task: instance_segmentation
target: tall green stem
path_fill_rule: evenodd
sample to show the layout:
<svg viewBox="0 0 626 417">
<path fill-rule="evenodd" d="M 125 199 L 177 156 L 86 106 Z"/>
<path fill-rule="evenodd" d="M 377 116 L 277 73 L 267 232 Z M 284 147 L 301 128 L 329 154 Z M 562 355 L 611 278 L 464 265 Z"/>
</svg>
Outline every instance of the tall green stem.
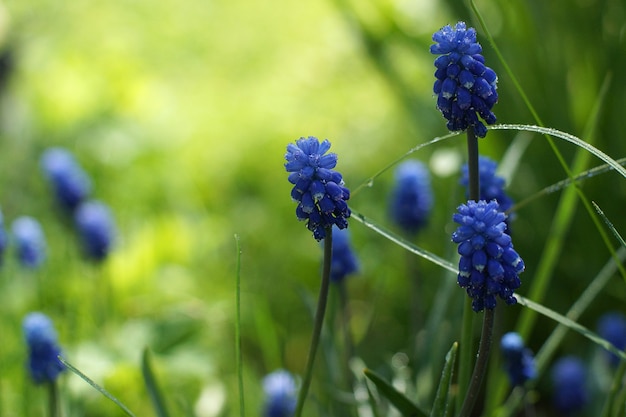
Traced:
<svg viewBox="0 0 626 417">
<path fill-rule="evenodd" d="M 473 320 L 475 313 L 472 308 L 471 300 L 469 297 L 465 300 L 463 312 L 463 320 L 461 338 L 461 350 L 459 354 L 459 369 L 458 386 L 457 409 L 461 408 L 464 394 L 468 389 L 470 376 L 470 372 L 473 354 L 473 346 L 472 342 L 473 336 Z M 480 197 L 480 188 L 478 158 L 479 153 L 478 140 L 472 127 L 468 127 L 467 132 L 468 166 L 469 191 L 468 196 L 470 200 L 478 201 Z"/>
<path fill-rule="evenodd" d="M 476 361 L 469 388 L 464 400 L 459 417 L 469 417 L 473 409 L 482 384 L 483 379 L 487 369 L 488 361 L 492 343 L 493 327 L 495 314 L 494 313 L 495 309 L 484 309 L 484 315 L 480 343 Z"/>
<path fill-rule="evenodd" d="M 58 395 L 58 386 L 56 380 L 48 383 L 49 399 L 49 417 L 61 417 L 60 406 Z"/>
<path fill-rule="evenodd" d="M 332 227 L 326 227 L 326 236 L 324 240 L 324 257 L 323 264 L 322 279 L 314 322 L 314 326 L 303 380 L 298 397 L 298 401 L 296 406 L 295 417 L 301 416 L 312 378 L 315 359 L 320 340 L 328 297 L 330 278 L 330 273 L 332 253 Z"/>
</svg>

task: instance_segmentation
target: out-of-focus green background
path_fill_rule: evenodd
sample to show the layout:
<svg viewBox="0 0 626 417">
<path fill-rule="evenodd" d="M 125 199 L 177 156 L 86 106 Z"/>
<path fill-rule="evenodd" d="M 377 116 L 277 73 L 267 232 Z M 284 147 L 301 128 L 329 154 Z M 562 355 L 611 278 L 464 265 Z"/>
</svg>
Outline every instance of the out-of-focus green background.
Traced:
<svg viewBox="0 0 626 417">
<path fill-rule="evenodd" d="M 356 187 L 413 147 L 447 133 L 432 93 L 433 58 L 428 51 L 433 31 L 460 20 L 479 26 L 466 2 L 423 0 L 330 1 L 294 2 L 133 0 L 56 2 L 4 0 L 0 22 L 7 65 L 0 100 L 0 205 L 7 228 L 18 215 L 31 215 L 42 221 L 49 247 L 47 263 L 37 271 L 22 270 L 9 253 L 0 274 L 0 416 L 40 416 L 45 405 L 45 390 L 34 387 L 25 375 L 21 320 L 28 311 L 41 310 L 54 320 L 68 359 L 142 416 L 152 413 L 139 371 L 140 353 L 147 346 L 153 350 L 158 373 L 173 409 L 201 416 L 232 415 L 237 407 L 234 343 L 235 309 L 236 233 L 241 241 L 243 351 L 248 415 L 257 415 L 261 400 L 260 377 L 280 366 L 301 374 L 309 339 L 311 315 L 304 301 L 318 292 L 321 250 L 295 214 L 282 162 L 286 144 L 308 134 L 331 140 L 348 187 Z M 585 138 L 616 159 L 625 154 L 624 128 L 626 4 L 623 0 L 476 1 L 505 58 L 546 125 L 583 137 L 607 76 L 610 83 L 593 135 Z M 410 308 L 404 264 L 406 252 L 353 220 L 350 226 L 362 273 L 349 281 L 357 352 L 372 368 L 383 366 L 395 352 L 408 350 Z M 94 196 L 112 206 L 118 229 L 116 250 L 103 266 L 82 261 L 71 226 L 57 210 L 39 168 L 39 155 L 51 145 L 69 148 L 94 181 Z M 430 225 L 416 239 L 419 245 L 453 261 L 451 212 L 464 199 L 457 175 L 465 153 L 461 136 L 423 149 L 414 155 L 432 168 L 436 204 Z M 609 257 L 587 214 L 579 209 L 571 227 L 545 304 L 564 312 Z M 518 201 L 566 176 L 543 137 L 493 130 L 480 144 L 482 153 L 500 161 L 512 142 L 529 144 L 512 174 L 508 192 Z M 559 199 L 558 193 L 535 201 L 519 211 L 513 227 L 516 247 L 527 263 L 522 295 L 533 277 Z M 498 72 L 500 101 L 494 109 L 500 123 L 536 123 L 479 27 L 479 38 L 488 64 Z M 66 374 L 61 383 L 65 407 L 71 415 L 112 416 L 120 413 L 113 405 L 75 376 Z M 613 172 L 585 182 L 584 189 L 621 231 L 626 183 Z M 393 177 L 390 170 L 350 199 L 351 206 L 389 228 L 386 203 Z M 592 328 L 603 310 L 623 305 L 626 293 L 622 280 L 616 278 L 581 323 Z M 424 282 L 422 311 L 429 311 L 435 293 L 448 278 L 440 268 L 420 260 Z M 445 350 L 455 338 L 464 294 L 458 289 L 445 313 L 441 337 Z M 530 345 L 537 347 L 555 324 L 541 319 Z M 522 309 L 515 306 L 502 314 L 497 331 L 506 330 Z M 558 143 L 568 163 L 577 148 Z"/>
</svg>

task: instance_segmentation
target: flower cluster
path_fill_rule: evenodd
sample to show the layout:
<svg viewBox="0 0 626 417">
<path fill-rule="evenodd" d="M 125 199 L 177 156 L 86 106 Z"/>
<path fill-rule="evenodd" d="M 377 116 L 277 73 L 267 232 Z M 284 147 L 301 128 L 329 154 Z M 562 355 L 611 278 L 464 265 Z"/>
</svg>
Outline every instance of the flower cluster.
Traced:
<svg viewBox="0 0 626 417">
<path fill-rule="evenodd" d="M 431 187 L 429 173 L 425 166 L 419 161 L 410 160 L 404 162 L 397 167 L 395 173 L 395 185 L 391 195 L 389 211 L 392 220 L 401 228 L 408 233 L 412 235 L 416 233 L 426 224 L 433 205 L 433 195 Z"/>
<path fill-rule="evenodd" d="M 510 236 L 506 233 L 505 214 L 500 211 L 497 201 L 493 200 L 489 202 L 481 200 L 477 202 L 471 201 L 458 207 L 458 211 L 453 215 L 453 219 L 459 226 L 452 236 L 452 240 L 458 244 L 458 252 L 461 256 L 459 263 L 458 283 L 473 300 L 472 306 L 474 311 L 481 311 L 485 308 L 495 309 L 497 295 L 508 304 L 515 304 L 516 300 L 512 293 L 521 285 L 519 275 L 524 269 L 524 263 L 513 247 Z"/>
<path fill-rule="evenodd" d="M 79 237 L 83 252 L 87 258 L 97 262 L 105 260 L 111 249 L 115 232 L 114 220 L 108 207 L 102 202 L 90 198 L 92 187 L 91 181 L 89 177 L 76 160 L 71 152 L 63 148 L 55 147 L 46 150 L 42 155 L 40 163 L 43 171 L 54 191 L 57 201 L 65 212 L 73 216 L 74 224 Z"/>
<path fill-rule="evenodd" d="M 534 358 L 530 349 L 526 348 L 520 334 L 513 332 L 509 332 L 502 336 L 500 345 L 504 360 L 504 365 L 512 386 L 522 386 L 527 381 L 535 378 L 537 374 Z"/>
<path fill-rule="evenodd" d="M 263 389 L 266 397 L 263 415 L 265 417 L 290 417 L 294 414 L 297 400 L 297 389 L 295 381 L 292 375 L 288 372 L 281 369 L 268 374 L 263 380 Z"/>
<path fill-rule="evenodd" d="M 23 321 L 23 330 L 27 346 L 29 351 L 28 362 L 28 370 L 34 382 L 38 384 L 55 381 L 60 373 L 65 370 L 65 366 L 59 361 L 58 357 L 61 351 L 57 341 L 57 335 L 55 331 L 51 320 L 43 313 L 35 312 L 27 315 Z"/>
<path fill-rule="evenodd" d="M 437 106 L 447 121 L 448 130 L 455 131 L 464 130 L 469 127 L 473 127 L 477 136 L 484 137 L 487 131 L 485 125 L 479 120 L 478 115 L 488 124 L 495 124 L 496 118 L 491 109 L 498 99 L 497 89 L 497 76 L 495 72 L 484 64 L 484 58 L 481 54 L 482 48 L 476 39 L 476 32 L 474 28 L 467 29 L 465 23 L 459 22 L 453 27 L 447 25 L 434 34 L 432 38 L 436 43 L 430 47 L 430 52 L 438 56 L 434 63 L 436 68 L 435 75 L 434 93 L 437 94 Z"/>
<path fill-rule="evenodd" d="M 91 200 L 80 205 L 76 211 L 74 217 L 75 223 L 82 245 L 85 255 L 90 259 L 97 261 L 101 261 L 105 259 L 111 248 L 115 232 L 115 225 L 109 208 L 103 203 L 99 201 Z"/>
<path fill-rule="evenodd" d="M 288 179 L 294 186 L 291 192 L 292 198 L 298 202 L 296 213 L 298 219 L 307 222 L 307 228 L 313 232 L 315 239 L 322 240 L 326 235 L 326 229 L 335 225 L 340 229 L 346 228 L 348 224 L 347 220 L 351 213 L 346 202 L 350 196 L 349 190 L 345 187 L 341 174 L 333 170 L 337 162 L 337 155 L 333 153 L 326 154 L 332 144 L 327 140 L 321 142 L 315 137 L 299 138 L 295 144 L 291 143 L 287 147 L 285 169 L 290 173 Z"/>
<path fill-rule="evenodd" d="M 330 279 L 334 282 L 340 282 L 345 279 L 345 277 L 358 271 L 358 262 L 350 243 L 350 235 L 348 229 L 333 229 L 331 268 L 330 271 Z"/>
<path fill-rule="evenodd" d="M 618 312 L 612 312 L 604 314 L 599 320 L 597 326 L 598 330 L 598 334 L 617 348 L 623 351 L 626 347 L 626 316 Z M 620 358 L 612 352 L 606 351 L 607 358 L 611 366 L 616 366 L 620 363 Z"/>
<path fill-rule="evenodd" d="M 564 415 L 571 415 L 582 409 L 587 403 L 589 398 L 586 383 L 587 372 L 584 363 L 576 357 L 572 356 L 568 356 L 560 359 L 555 363 L 551 371 L 553 387 L 553 404 L 556 409 Z"/>
<path fill-rule="evenodd" d="M 42 169 L 53 189 L 58 203 L 65 210 L 70 213 L 74 211 L 78 205 L 88 197 L 91 192 L 91 180 L 69 151 L 62 148 L 54 147 L 46 150 L 43 154 L 40 161 Z"/>
<path fill-rule="evenodd" d="M 39 222 L 35 219 L 29 216 L 21 216 L 13 221 L 11 228 L 13 237 L 16 247 L 17 256 L 21 264 L 26 267 L 35 268 L 41 265 L 44 261 L 46 257 L 47 244 L 43 230 Z"/>
<path fill-rule="evenodd" d="M 4 227 L 4 221 L 3 216 L 1 210 L 0 212 L 0 265 L 2 265 L 4 259 L 4 255 L 8 242 L 8 237 L 6 231 Z"/>
<path fill-rule="evenodd" d="M 505 212 L 511 208 L 513 204 L 513 200 L 505 193 L 505 179 L 495 174 L 499 164 L 489 158 L 484 156 L 479 156 L 479 199 L 487 201 L 497 200 L 501 211 Z M 464 164 L 462 168 L 462 174 L 460 182 L 464 187 L 469 187 L 469 172 L 468 165 Z"/>
</svg>

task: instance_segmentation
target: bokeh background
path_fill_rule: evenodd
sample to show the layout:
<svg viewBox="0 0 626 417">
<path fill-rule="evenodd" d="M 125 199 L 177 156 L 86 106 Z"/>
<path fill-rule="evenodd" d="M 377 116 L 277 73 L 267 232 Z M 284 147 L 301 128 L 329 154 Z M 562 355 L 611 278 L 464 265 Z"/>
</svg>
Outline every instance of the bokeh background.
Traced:
<svg viewBox="0 0 626 417">
<path fill-rule="evenodd" d="M 41 221 L 48 241 L 48 259 L 41 268 L 26 271 L 8 252 L 0 273 L 0 416 L 40 416 L 46 404 L 45 390 L 32 385 L 25 373 L 21 320 L 29 311 L 43 311 L 53 319 L 68 360 L 123 401 L 138 416 L 152 413 L 139 368 L 141 351 L 149 346 L 170 405 L 180 415 L 213 416 L 234 414 L 238 406 L 235 361 L 235 283 L 237 256 L 235 234 L 240 238 L 243 353 L 247 415 L 257 415 L 262 399 L 260 378 L 279 367 L 302 373 L 311 327 L 310 304 L 318 289 L 321 248 L 295 216 L 282 161 L 287 143 L 308 135 L 331 140 L 348 187 L 357 187 L 412 148 L 447 133 L 432 93 L 433 56 L 428 53 L 433 31 L 462 19 L 477 28 L 488 64 L 498 72 L 500 101 L 494 109 L 500 123 L 536 123 L 466 3 L 454 0 L 292 1 L 91 1 L 5 0 L 1 5 L 2 57 L 0 93 L 0 203 L 6 228 L 20 215 L 31 215 Z M 616 159 L 624 155 L 626 3 L 622 0 L 476 1 L 497 44 L 545 124 L 584 138 Z M 384 370 L 413 343 L 405 250 L 352 220 L 350 228 L 362 271 L 348 282 L 357 353 L 369 367 Z M 84 261 L 72 227 L 59 211 L 38 164 L 42 152 L 53 145 L 70 149 L 94 181 L 94 196 L 110 205 L 118 228 L 115 250 L 103 264 Z M 495 130 L 480 142 L 481 152 L 499 161 L 508 154 L 512 164 L 503 167 L 511 197 L 519 201 L 566 177 L 544 137 Z M 417 238 L 417 245 L 453 261 L 451 212 L 465 198 L 457 180 L 465 152 L 461 135 L 411 154 L 431 167 L 436 204 L 429 225 Z M 573 218 L 544 304 L 563 313 L 610 257 L 587 213 L 580 208 Z M 539 198 L 520 209 L 513 227 L 516 247 L 527 263 L 520 294 L 525 294 L 543 251 L 560 193 Z M 120 410 L 74 375 L 66 374 L 61 384 L 67 415 L 114 416 Z M 584 191 L 622 231 L 625 181 L 612 172 L 584 182 Z M 350 206 L 392 230 L 386 203 L 394 177 L 390 169 L 352 197 Z M 437 334 L 439 362 L 458 333 L 464 293 L 450 290 Z M 443 285 L 454 280 L 438 266 L 418 260 L 423 283 L 422 315 L 432 310 Z M 626 295 L 624 281 L 616 277 L 580 321 L 592 329 L 600 313 L 623 306 Z M 568 335 L 562 352 L 586 355 L 593 347 L 578 335 Z M 555 324 L 540 318 L 528 345 L 537 349 Z M 510 328 L 523 308 L 515 306 L 500 315 L 497 332 Z M 556 144 L 569 163 L 577 151 L 571 144 Z M 430 371 L 422 374 L 426 399 L 431 393 Z M 320 365 L 333 363 L 326 354 Z"/>
</svg>

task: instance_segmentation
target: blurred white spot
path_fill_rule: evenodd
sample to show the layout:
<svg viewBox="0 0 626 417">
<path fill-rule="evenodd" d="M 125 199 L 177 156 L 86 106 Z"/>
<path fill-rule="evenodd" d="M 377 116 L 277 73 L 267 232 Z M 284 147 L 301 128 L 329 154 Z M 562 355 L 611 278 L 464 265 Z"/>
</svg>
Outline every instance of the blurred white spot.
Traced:
<svg viewBox="0 0 626 417">
<path fill-rule="evenodd" d="M 194 409 L 196 417 L 214 417 L 220 414 L 225 402 L 226 397 L 223 385 L 217 383 L 213 383 L 204 387 L 195 405 Z"/>
<path fill-rule="evenodd" d="M 462 163 L 462 156 L 456 148 L 441 148 L 434 151 L 430 159 L 429 164 L 430 168 L 434 175 L 441 177 L 447 177 L 458 172 Z"/>
</svg>

